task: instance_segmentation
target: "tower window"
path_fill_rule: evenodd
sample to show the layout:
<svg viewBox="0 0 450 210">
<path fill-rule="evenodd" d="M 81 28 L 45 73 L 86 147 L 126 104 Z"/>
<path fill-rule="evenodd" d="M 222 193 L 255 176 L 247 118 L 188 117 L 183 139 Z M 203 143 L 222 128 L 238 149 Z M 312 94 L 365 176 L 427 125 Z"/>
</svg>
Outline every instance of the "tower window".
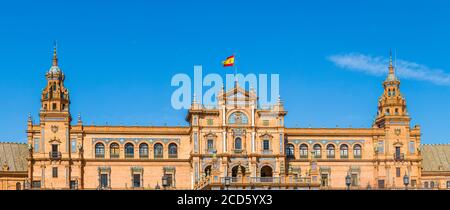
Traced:
<svg viewBox="0 0 450 210">
<path fill-rule="evenodd" d="M 268 139 L 264 139 L 263 142 L 263 150 L 267 151 L 268 150 L 270 149 L 270 141 Z"/>
<path fill-rule="evenodd" d="M 57 178 L 58 176 L 58 168 L 57 167 L 53 167 L 52 170 L 52 176 L 53 178 Z"/>
</svg>

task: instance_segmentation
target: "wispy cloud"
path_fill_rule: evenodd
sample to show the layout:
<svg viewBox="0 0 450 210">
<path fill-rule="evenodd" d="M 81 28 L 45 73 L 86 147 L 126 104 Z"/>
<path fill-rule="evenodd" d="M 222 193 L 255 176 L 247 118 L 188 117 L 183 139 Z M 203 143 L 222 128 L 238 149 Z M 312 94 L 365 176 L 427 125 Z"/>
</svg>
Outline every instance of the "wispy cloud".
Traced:
<svg viewBox="0 0 450 210">
<path fill-rule="evenodd" d="M 387 74 L 388 58 L 377 56 L 366 55 L 358 53 L 349 53 L 345 54 L 332 55 L 327 58 L 337 66 L 344 69 L 354 71 L 363 72 L 371 75 L 380 76 Z M 427 81 L 439 85 L 443 85 L 450 86 L 450 74 L 445 72 L 441 69 L 434 69 L 424 65 L 409 61 L 403 60 L 398 59 L 396 63 L 396 73 L 400 78 L 418 80 L 423 81 Z"/>
</svg>

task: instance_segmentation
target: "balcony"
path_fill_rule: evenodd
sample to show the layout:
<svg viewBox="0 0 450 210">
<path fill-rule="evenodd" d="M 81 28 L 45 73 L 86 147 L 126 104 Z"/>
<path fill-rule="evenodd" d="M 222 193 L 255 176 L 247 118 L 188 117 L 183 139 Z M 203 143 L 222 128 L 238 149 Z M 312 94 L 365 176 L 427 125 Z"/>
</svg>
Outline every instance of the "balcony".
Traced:
<svg viewBox="0 0 450 210">
<path fill-rule="evenodd" d="M 174 159 L 178 158 L 178 155 L 176 154 L 169 154 L 169 158 Z"/>
<path fill-rule="evenodd" d="M 154 158 L 157 159 L 162 159 L 163 158 L 163 154 L 154 154 Z"/>
<path fill-rule="evenodd" d="M 148 159 L 149 155 L 147 154 L 141 154 L 138 156 L 142 159 Z"/>
<path fill-rule="evenodd" d="M 313 188 L 318 189 L 320 186 L 320 182 L 313 182 L 310 177 L 294 177 L 290 176 L 284 177 L 212 177 L 208 176 L 198 182 L 194 188 L 195 189 L 224 189 L 228 188 L 233 189 L 309 189 Z M 229 182 L 226 181 L 228 178 Z"/>
<path fill-rule="evenodd" d="M 57 151 L 51 151 L 53 152 L 49 152 L 49 156 L 51 160 L 57 160 L 61 159 L 62 155 L 61 156 L 61 152 Z"/>
<path fill-rule="evenodd" d="M 394 153 L 394 160 L 397 161 L 403 161 L 405 159 L 404 154 L 405 153 Z"/>
<path fill-rule="evenodd" d="M 125 156 L 125 158 L 131 159 L 134 158 L 134 154 L 126 153 Z"/>
<path fill-rule="evenodd" d="M 235 154 L 239 154 L 242 155 L 240 154 L 244 155 L 245 153 L 245 151 L 241 149 L 234 149 L 233 152 Z"/>
<path fill-rule="evenodd" d="M 274 153 L 273 152 L 272 150 L 262 150 L 262 154 L 266 155 L 270 155 Z"/>
<path fill-rule="evenodd" d="M 106 156 L 103 154 L 95 154 L 95 158 L 103 158 Z"/>
<path fill-rule="evenodd" d="M 113 159 L 115 158 L 119 158 L 119 154 L 110 154 L 110 158 L 114 158 Z"/>
</svg>

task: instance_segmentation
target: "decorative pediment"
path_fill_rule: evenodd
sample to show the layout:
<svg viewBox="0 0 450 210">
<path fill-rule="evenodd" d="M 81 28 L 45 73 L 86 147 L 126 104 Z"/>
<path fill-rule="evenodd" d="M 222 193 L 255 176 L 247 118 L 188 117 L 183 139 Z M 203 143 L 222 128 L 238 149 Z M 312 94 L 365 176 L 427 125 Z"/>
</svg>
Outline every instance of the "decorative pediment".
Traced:
<svg viewBox="0 0 450 210">
<path fill-rule="evenodd" d="M 217 135 L 215 133 L 209 132 L 205 134 L 204 137 L 207 138 L 217 138 Z"/>
<path fill-rule="evenodd" d="M 54 138 L 49 141 L 49 143 L 53 144 L 58 143 L 59 144 L 62 142 L 60 140 L 56 138 L 56 135 Z"/>
<path fill-rule="evenodd" d="M 266 132 L 267 133 L 264 133 L 258 137 L 262 138 L 260 139 L 273 139 L 273 135 L 270 134 Z"/>
<path fill-rule="evenodd" d="M 401 141 L 397 139 L 397 141 L 392 145 L 397 146 L 403 146 L 403 144 L 404 143 L 400 142 Z"/>
</svg>

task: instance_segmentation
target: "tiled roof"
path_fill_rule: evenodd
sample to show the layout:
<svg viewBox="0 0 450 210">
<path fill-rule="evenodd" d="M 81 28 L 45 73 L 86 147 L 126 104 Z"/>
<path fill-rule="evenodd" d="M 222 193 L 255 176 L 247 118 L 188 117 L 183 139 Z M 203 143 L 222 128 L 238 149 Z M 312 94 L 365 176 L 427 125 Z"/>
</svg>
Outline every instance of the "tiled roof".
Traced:
<svg viewBox="0 0 450 210">
<path fill-rule="evenodd" d="M 450 144 L 424 144 L 421 146 L 421 150 L 423 158 L 422 167 L 423 167 L 423 171 L 450 171 Z"/>
<path fill-rule="evenodd" d="M 28 155 L 27 145 L 26 144 L 18 143 L 12 143 L 0 142 L 0 172 L 5 164 L 5 162 L 8 166 L 10 171 L 27 171 L 27 161 L 26 159 Z"/>
</svg>

